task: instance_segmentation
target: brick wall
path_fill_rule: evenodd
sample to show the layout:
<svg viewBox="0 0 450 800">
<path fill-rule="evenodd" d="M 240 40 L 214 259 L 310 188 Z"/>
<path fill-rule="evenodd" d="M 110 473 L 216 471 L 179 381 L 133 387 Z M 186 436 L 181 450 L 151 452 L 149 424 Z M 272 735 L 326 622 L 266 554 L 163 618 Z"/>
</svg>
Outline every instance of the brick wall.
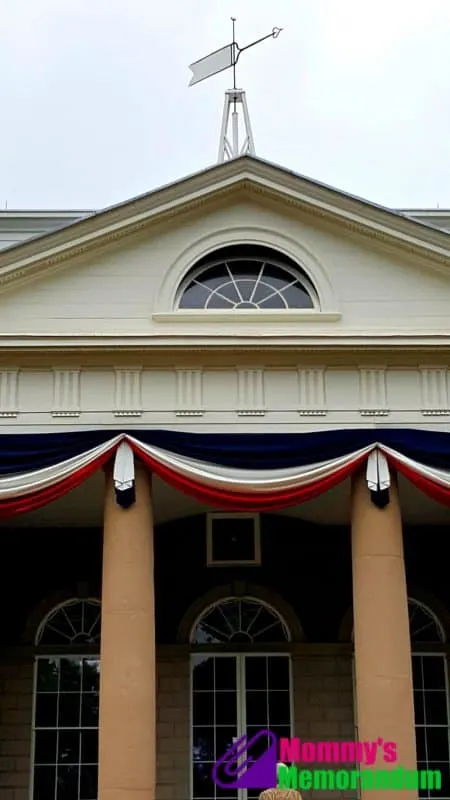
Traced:
<svg viewBox="0 0 450 800">
<path fill-rule="evenodd" d="M 303 656 L 294 658 L 293 663 L 295 736 L 308 740 L 352 740 L 354 735 L 351 662 L 348 658 L 328 656 Z M 157 763 L 158 773 L 157 800 L 188 800 L 190 783 L 189 753 L 190 745 L 190 702 L 189 657 L 167 656 L 158 657 L 157 672 Z M 30 755 L 32 708 L 33 662 L 0 664 L 0 800 L 29 800 Z M 314 800 L 324 800 L 328 796 L 326 792 L 314 792 Z M 345 798 L 351 798 L 353 793 L 346 791 Z"/>
<path fill-rule="evenodd" d="M 353 703 L 353 690 L 352 663 L 349 657 L 324 656 L 304 656 L 293 659 L 294 707 L 294 716 L 295 736 L 307 741 L 354 741 L 355 735 Z M 302 792 L 306 799 L 311 793 L 315 800 L 339 797 L 339 793 L 316 790 L 312 793 Z M 356 793 L 350 790 L 340 793 L 347 799 L 356 797 Z M 325 765 L 311 764 L 311 768 L 324 769 Z"/>
<path fill-rule="evenodd" d="M 0 800 L 29 800 L 29 788 L 33 678 L 33 662 L 29 660 L 24 663 L 0 663 Z"/>
<path fill-rule="evenodd" d="M 157 666 L 157 800 L 187 800 L 190 795 L 190 777 L 189 760 L 190 738 L 190 664 L 189 655 L 181 658 L 159 658 Z"/>
</svg>

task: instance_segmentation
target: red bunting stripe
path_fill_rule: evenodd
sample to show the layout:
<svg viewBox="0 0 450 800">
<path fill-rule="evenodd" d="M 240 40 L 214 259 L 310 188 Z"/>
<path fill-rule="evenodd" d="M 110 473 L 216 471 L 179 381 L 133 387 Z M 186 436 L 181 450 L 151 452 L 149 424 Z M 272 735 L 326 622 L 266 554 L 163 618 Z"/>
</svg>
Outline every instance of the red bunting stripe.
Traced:
<svg viewBox="0 0 450 800">
<path fill-rule="evenodd" d="M 249 511 L 260 512 L 281 510 L 311 500 L 342 482 L 362 465 L 367 459 L 367 453 L 361 455 L 347 465 L 325 476 L 296 487 L 266 492 L 262 491 L 254 492 L 233 491 L 215 486 L 206 485 L 163 464 L 133 442 L 131 446 L 143 462 L 157 475 L 174 488 L 208 505 L 219 507 L 231 511 Z"/>
<path fill-rule="evenodd" d="M 36 510 L 60 498 L 79 486 L 106 463 L 111 457 L 111 451 L 107 451 L 80 469 L 74 472 L 61 481 L 52 484 L 38 491 L 9 499 L 0 499 L 0 519 L 5 519 L 12 516 Z"/>
</svg>

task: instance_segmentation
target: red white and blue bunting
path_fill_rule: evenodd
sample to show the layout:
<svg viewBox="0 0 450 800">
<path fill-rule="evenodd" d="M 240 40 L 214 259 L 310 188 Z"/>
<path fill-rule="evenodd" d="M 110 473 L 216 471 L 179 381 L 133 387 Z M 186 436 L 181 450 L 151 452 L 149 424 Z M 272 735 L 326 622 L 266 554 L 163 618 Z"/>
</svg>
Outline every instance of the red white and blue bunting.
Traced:
<svg viewBox="0 0 450 800">
<path fill-rule="evenodd" d="M 427 431 L 391 430 L 379 431 L 367 430 L 329 431 L 301 434 L 192 434 L 167 431 L 111 432 L 90 431 L 67 433 L 0 435 L 0 518 L 6 518 L 39 508 L 67 494 L 112 460 L 117 502 L 125 509 L 134 503 L 135 458 L 141 460 L 153 473 L 178 490 L 208 505 L 235 511 L 276 511 L 308 501 L 336 486 L 360 468 L 365 468 L 367 484 L 375 504 L 383 508 L 389 501 L 390 467 L 407 477 L 415 486 L 439 502 L 450 506 L 450 434 Z"/>
</svg>

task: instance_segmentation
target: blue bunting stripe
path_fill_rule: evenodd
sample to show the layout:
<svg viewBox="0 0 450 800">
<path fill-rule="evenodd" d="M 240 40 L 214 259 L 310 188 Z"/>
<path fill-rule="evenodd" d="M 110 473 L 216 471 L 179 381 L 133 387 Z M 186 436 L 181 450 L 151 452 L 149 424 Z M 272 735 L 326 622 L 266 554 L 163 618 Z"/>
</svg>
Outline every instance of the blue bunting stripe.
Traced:
<svg viewBox="0 0 450 800">
<path fill-rule="evenodd" d="M 117 435 L 137 436 L 143 444 L 160 448 L 171 453 L 208 463 L 244 469 L 266 470 L 305 466 L 334 459 L 378 443 L 399 452 L 413 460 L 440 469 L 450 469 L 450 433 L 410 429 L 371 429 L 334 430 L 304 433 L 193 433 L 163 430 L 105 430 L 52 433 L 18 434 L 0 434 L 0 476 L 37 470 L 60 463 L 110 441 Z"/>
<path fill-rule="evenodd" d="M 34 509 L 51 502 L 76 487 L 115 455 L 114 474 L 117 501 L 124 508 L 134 504 L 134 452 L 158 475 L 179 490 L 227 509 L 277 510 L 303 502 L 328 490 L 365 463 L 367 482 L 375 504 L 383 508 L 389 501 L 389 462 L 423 491 L 450 506 L 450 460 L 442 448 L 444 440 L 450 444 L 449 435 L 423 431 L 349 431 L 351 441 L 365 441 L 363 446 L 349 451 L 347 439 L 344 448 L 343 430 L 304 434 L 183 434 L 164 431 L 133 432 L 133 434 L 105 432 L 83 432 L 80 443 L 72 434 L 33 434 L 33 447 L 29 435 L 14 435 L 17 445 L 16 451 L 5 451 L 5 442 L 12 444 L 12 435 L 0 435 L 0 450 L 10 468 L 8 474 L 0 469 L 0 514 L 2 518 Z M 428 439 L 430 447 L 422 462 L 408 454 L 423 449 Z M 156 440 L 173 444 L 175 436 L 178 448 L 170 449 L 148 443 Z M 393 441 L 403 438 L 404 449 L 387 445 L 383 440 Z M 17 469 L 18 455 L 30 453 L 29 461 L 22 461 L 22 470 Z M 264 455 L 260 448 L 266 435 L 272 445 Z M 221 445 L 231 437 L 233 441 L 224 455 Z M 215 461 L 210 459 L 212 442 L 216 442 Z M 335 452 L 332 458 L 323 458 L 324 453 Z M 246 444 L 251 456 L 244 458 Z M 248 466 L 257 455 L 259 463 Z M 38 468 L 39 461 L 52 462 Z M 205 458 L 192 457 L 202 451 Z M 58 453 L 67 456 L 56 461 Z M 437 467 L 432 464 L 435 459 L 440 462 Z M 91 446 L 81 450 L 81 444 Z M 64 451 L 64 441 L 69 447 Z"/>
</svg>

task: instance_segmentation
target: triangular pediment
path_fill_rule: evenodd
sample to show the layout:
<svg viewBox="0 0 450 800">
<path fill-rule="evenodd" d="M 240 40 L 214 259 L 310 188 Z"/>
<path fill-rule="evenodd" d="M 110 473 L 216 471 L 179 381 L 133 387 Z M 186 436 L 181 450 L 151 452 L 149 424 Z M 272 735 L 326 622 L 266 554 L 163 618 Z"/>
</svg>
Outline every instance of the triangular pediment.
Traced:
<svg viewBox="0 0 450 800">
<path fill-rule="evenodd" d="M 0 251 L 0 342 L 18 336 L 54 337 L 91 342 L 110 339 L 186 345 L 190 341 L 262 341 L 282 344 L 326 341 L 367 342 L 370 337 L 410 336 L 416 334 L 450 336 L 447 310 L 450 303 L 450 234 L 315 182 L 258 159 L 248 156 L 214 167 L 127 202 L 87 216 L 71 224 Z M 225 246 L 244 242 L 269 246 L 292 258 L 303 269 L 317 291 L 318 307 L 300 313 L 247 314 L 179 313 L 174 299 L 182 278 L 206 254 Z"/>
<path fill-rule="evenodd" d="M 244 191 L 270 199 L 274 202 L 312 214 L 317 218 L 337 223 L 348 230 L 368 235 L 395 247 L 427 257 L 429 265 L 444 268 L 450 264 L 450 237 L 448 233 L 411 219 L 403 215 L 314 181 L 252 156 L 244 157 L 215 166 L 133 199 L 91 214 L 71 224 L 0 251 L 0 288 L 9 282 L 23 281 L 28 276 L 79 255 L 142 230 L 201 208 L 205 210 L 226 198 L 228 203 Z"/>
</svg>

